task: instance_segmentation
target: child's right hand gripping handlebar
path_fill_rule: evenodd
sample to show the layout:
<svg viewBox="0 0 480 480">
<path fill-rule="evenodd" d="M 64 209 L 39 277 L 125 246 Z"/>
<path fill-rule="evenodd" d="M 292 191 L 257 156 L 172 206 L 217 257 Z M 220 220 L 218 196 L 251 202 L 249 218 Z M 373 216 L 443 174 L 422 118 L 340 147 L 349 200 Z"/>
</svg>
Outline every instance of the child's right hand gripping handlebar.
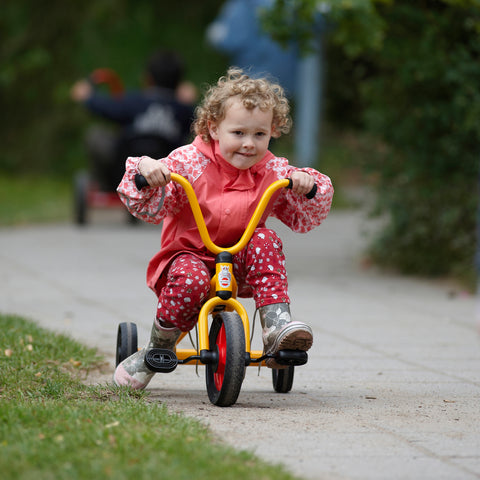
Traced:
<svg viewBox="0 0 480 480">
<path fill-rule="evenodd" d="M 231 247 L 227 248 L 222 248 L 214 244 L 211 239 L 207 230 L 203 216 L 195 193 L 190 183 L 182 176 L 175 173 L 171 173 L 171 180 L 180 184 L 184 189 L 187 195 L 201 238 L 208 250 L 215 254 L 226 251 L 232 254 L 237 253 L 245 247 L 251 237 L 261 218 L 274 192 L 282 188 L 292 188 L 293 183 L 291 177 L 273 182 L 264 192 L 252 216 L 244 233 L 239 241 Z M 135 184 L 138 190 L 150 186 L 144 176 L 140 174 L 135 174 Z M 317 186 L 315 183 L 313 187 L 306 195 L 306 198 L 313 199 L 317 191 Z"/>
</svg>

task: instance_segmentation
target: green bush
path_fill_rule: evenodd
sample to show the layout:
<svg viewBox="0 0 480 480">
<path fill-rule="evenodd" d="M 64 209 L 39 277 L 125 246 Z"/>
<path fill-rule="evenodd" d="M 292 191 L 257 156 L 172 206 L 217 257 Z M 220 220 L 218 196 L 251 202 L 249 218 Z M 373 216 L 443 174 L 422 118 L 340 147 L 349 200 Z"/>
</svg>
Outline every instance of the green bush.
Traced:
<svg viewBox="0 0 480 480">
<path fill-rule="evenodd" d="M 273 35 L 278 30 L 281 40 L 289 39 L 285 29 L 273 27 L 275 22 L 296 23 L 294 31 L 301 45 L 308 45 L 307 24 L 311 26 L 318 7 L 322 6 L 328 27 L 324 36 L 327 68 L 326 112 L 328 120 L 342 127 L 353 126 L 379 139 L 385 148 L 374 151 L 364 167 L 375 174 L 378 197 L 376 213 L 386 215 L 387 222 L 372 246 L 371 254 L 378 263 L 394 267 L 404 272 L 434 275 L 473 273 L 480 150 L 480 3 L 476 0 L 364 0 L 336 1 L 298 0 L 293 4 L 284 0 L 277 0 L 273 22 L 267 20 Z"/>
<path fill-rule="evenodd" d="M 376 73 L 364 81 L 360 88 L 364 106 L 365 127 L 389 144 L 388 155 L 373 156 L 369 167 L 379 173 L 377 210 L 388 214 L 389 223 L 373 245 L 372 252 L 376 261 L 394 266 L 405 272 L 435 275 L 465 272 L 472 268 L 475 248 L 475 223 L 478 198 L 477 187 L 480 152 L 480 45 L 479 28 L 480 10 L 463 2 L 455 5 L 444 2 L 394 2 L 379 10 L 387 26 L 383 46 L 370 60 L 376 65 Z"/>
<path fill-rule="evenodd" d="M 101 67 L 109 67 L 117 71 L 128 88 L 139 88 L 143 83 L 142 75 L 146 59 L 157 48 L 174 48 L 184 57 L 187 68 L 187 78 L 200 87 L 205 82 L 210 82 L 225 70 L 225 60 L 205 44 L 205 28 L 214 18 L 224 0 L 186 0 L 177 3 L 153 2 L 146 0 L 83 0 L 79 2 L 66 2 L 62 0 L 3 0 L 0 18 L 0 109 L 2 113 L 0 120 L 0 172 L 17 173 L 45 173 L 68 176 L 78 167 L 86 164 L 83 142 L 83 131 L 93 118 L 71 100 L 69 94 L 71 86 L 78 78 L 87 76 L 92 70 Z"/>
</svg>

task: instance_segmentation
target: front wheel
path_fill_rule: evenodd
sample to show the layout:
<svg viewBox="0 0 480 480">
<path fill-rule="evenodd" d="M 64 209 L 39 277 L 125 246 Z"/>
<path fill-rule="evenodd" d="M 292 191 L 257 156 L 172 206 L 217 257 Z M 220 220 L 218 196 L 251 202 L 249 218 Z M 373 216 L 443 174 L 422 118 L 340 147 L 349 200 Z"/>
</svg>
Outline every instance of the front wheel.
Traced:
<svg viewBox="0 0 480 480">
<path fill-rule="evenodd" d="M 274 390 L 278 393 L 288 393 L 292 389 L 294 377 L 294 366 L 289 366 L 284 369 L 272 369 L 272 379 Z"/>
<path fill-rule="evenodd" d="M 239 315 L 234 312 L 222 312 L 214 316 L 209 335 L 209 339 L 210 351 L 214 351 L 214 362 L 206 364 L 206 381 L 207 391 L 210 401 L 215 405 L 224 407 L 233 405 L 236 401 L 239 395 L 245 372 L 245 339 L 243 323 Z"/>
</svg>

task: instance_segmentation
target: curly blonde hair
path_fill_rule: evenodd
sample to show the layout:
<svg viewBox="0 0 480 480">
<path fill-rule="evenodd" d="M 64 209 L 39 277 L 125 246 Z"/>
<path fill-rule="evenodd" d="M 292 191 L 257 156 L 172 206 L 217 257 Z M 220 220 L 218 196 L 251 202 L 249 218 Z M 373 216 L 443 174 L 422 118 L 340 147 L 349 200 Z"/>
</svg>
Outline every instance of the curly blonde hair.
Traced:
<svg viewBox="0 0 480 480">
<path fill-rule="evenodd" d="M 234 97 L 238 97 L 246 108 L 250 110 L 257 107 L 264 111 L 272 109 L 273 113 L 272 126 L 272 136 L 276 138 L 289 132 L 291 127 L 290 107 L 282 87 L 264 78 L 252 79 L 240 69 L 235 67 L 230 67 L 226 74 L 219 79 L 216 85 L 211 86 L 207 91 L 203 101 L 196 109 L 193 127 L 195 134 L 201 136 L 204 141 L 208 143 L 211 139 L 208 127 L 209 123 L 219 124 L 225 117 L 228 101 Z"/>
</svg>

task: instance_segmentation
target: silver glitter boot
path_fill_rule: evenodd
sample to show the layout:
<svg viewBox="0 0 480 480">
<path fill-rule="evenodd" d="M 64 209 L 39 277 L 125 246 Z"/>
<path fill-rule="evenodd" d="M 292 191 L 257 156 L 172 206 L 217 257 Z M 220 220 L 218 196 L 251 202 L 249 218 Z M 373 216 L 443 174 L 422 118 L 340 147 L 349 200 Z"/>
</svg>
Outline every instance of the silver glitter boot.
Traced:
<svg viewBox="0 0 480 480">
<path fill-rule="evenodd" d="M 264 350 L 266 354 L 275 354 L 281 350 L 296 350 L 307 351 L 312 346 L 313 340 L 313 334 L 311 328 L 307 325 L 301 322 L 291 320 L 290 309 L 288 303 L 278 303 L 265 306 L 259 308 L 260 319 L 262 327 L 262 337 L 264 345 Z M 269 368 L 281 369 L 286 367 L 279 364 L 273 358 L 270 358 L 265 361 Z"/>
<path fill-rule="evenodd" d="M 155 373 L 146 366 L 144 361 L 146 353 L 153 348 L 159 348 L 171 350 L 175 350 L 175 344 L 181 333 L 177 327 L 169 328 L 163 327 L 160 323 L 158 319 L 155 319 L 151 332 L 150 340 L 147 345 L 127 358 L 118 365 L 114 373 L 113 382 L 118 386 L 130 386 L 135 389 L 144 389 L 153 377 Z"/>
</svg>

